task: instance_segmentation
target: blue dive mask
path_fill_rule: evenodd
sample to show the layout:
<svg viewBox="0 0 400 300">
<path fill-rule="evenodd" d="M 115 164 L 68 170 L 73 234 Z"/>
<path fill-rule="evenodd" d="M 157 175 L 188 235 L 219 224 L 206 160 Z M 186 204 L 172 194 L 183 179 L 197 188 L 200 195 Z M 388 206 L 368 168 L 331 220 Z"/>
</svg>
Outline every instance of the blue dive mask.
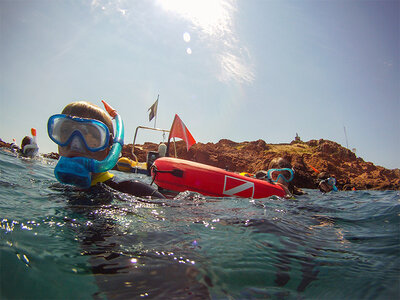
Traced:
<svg viewBox="0 0 400 300">
<path fill-rule="evenodd" d="M 119 114 L 104 101 L 102 101 L 107 111 L 116 121 L 116 135 L 111 149 L 107 157 L 103 161 L 98 161 L 94 159 L 83 157 L 60 157 L 60 158 L 54 170 L 55 176 L 60 183 L 69 184 L 82 188 L 89 188 L 92 181 L 92 173 L 98 173 L 105 172 L 113 168 L 116 164 L 123 146 L 124 132 L 123 122 Z M 71 136 L 66 140 L 72 141 L 74 135 L 72 130 Z M 88 143 L 85 141 L 86 147 Z"/>
<path fill-rule="evenodd" d="M 293 169 L 287 168 L 282 168 L 280 169 L 269 169 L 267 173 L 267 177 L 273 182 L 278 182 L 278 181 L 280 178 L 284 180 L 286 182 L 290 182 L 294 177 L 294 173 Z"/>
<path fill-rule="evenodd" d="M 78 141 L 86 147 L 89 151 L 94 152 L 101 151 L 107 148 L 109 144 L 110 136 L 109 129 L 104 123 L 97 120 L 75 117 L 62 114 L 57 114 L 50 117 L 48 121 L 48 133 L 50 138 L 61 147 L 73 144 L 78 144 Z"/>
</svg>

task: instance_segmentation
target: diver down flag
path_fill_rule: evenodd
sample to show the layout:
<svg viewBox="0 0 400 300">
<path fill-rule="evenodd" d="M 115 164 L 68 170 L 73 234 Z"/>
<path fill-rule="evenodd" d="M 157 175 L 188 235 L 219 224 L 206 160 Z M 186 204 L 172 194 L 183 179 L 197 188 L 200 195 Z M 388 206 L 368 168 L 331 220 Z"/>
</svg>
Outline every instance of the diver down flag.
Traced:
<svg viewBox="0 0 400 300">
<path fill-rule="evenodd" d="M 157 99 L 153 105 L 147 110 L 150 111 L 149 116 L 149 122 L 157 115 L 158 99 L 157 97 Z"/>
<path fill-rule="evenodd" d="M 185 141 L 187 147 L 187 151 L 189 151 L 189 149 L 192 145 L 196 143 L 195 139 L 193 137 L 183 122 L 177 114 L 176 114 L 170 130 L 169 139 L 175 137 L 180 138 Z"/>
<path fill-rule="evenodd" d="M 254 194 L 254 189 L 255 187 L 253 182 L 248 181 L 241 179 L 236 178 L 231 176 L 225 175 L 225 179 L 223 191 L 223 194 L 231 196 L 238 196 L 248 198 L 253 198 Z"/>
</svg>

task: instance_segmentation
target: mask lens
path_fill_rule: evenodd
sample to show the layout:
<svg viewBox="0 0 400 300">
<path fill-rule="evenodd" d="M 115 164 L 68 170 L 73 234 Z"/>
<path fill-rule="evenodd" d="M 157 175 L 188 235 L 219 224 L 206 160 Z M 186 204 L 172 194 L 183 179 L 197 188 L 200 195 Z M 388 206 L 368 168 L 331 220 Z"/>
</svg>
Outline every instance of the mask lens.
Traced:
<svg viewBox="0 0 400 300">
<path fill-rule="evenodd" d="M 270 176 L 273 181 L 277 181 L 280 173 L 278 171 L 274 171 L 270 173 L 272 175 Z"/>
<path fill-rule="evenodd" d="M 330 185 L 333 186 L 336 184 L 336 179 L 332 177 L 329 177 L 331 178 L 327 178 L 329 179 L 327 180 Z"/>
<path fill-rule="evenodd" d="M 66 146 L 70 144 L 75 136 L 79 136 L 84 142 L 89 151 L 99 151 L 104 149 L 108 146 L 109 138 L 109 131 L 106 125 L 100 121 L 89 119 L 74 118 L 63 115 L 56 115 L 49 118 L 48 129 L 49 135 L 54 142 L 61 146 Z"/>
<path fill-rule="evenodd" d="M 80 129 L 80 131 L 83 135 L 88 147 L 91 148 L 99 148 L 106 144 L 108 144 L 108 140 L 106 140 L 106 134 L 105 129 L 95 124 L 87 124 L 85 127 Z"/>
<path fill-rule="evenodd" d="M 67 144 L 69 139 L 70 139 L 75 129 L 75 121 L 74 123 L 71 119 L 65 118 L 55 118 L 53 122 L 52 130 L 52 137 L 56 140 L 58 144 L 62 145 L 63 144 Z"/>
<path fill-rule="evenodd" d="M 291 179 L 292 174 L 291 172 L 286 170 L 287 171 L 282 171 L 281 175 L 288 181 Z"/>
<path fill-rule="evenodd" d="M 285 169 L 270 169 L 268 172 L 268 176 L 271 181 L 276 182 L 280 179 L 278 178 L 282 178 L 284 181 L 289 182 L 292 180 L 294 175 L 292 170 L 288 168 L 283 168 Z"/>
</svg>

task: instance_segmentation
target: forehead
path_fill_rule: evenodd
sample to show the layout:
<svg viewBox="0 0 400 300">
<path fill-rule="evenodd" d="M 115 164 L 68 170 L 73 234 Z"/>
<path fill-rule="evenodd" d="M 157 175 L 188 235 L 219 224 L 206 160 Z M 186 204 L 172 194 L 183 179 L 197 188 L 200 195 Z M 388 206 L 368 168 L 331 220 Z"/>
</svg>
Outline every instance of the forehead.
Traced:
<svg viewBox="0 0 400 300">
<path fill-rule="evenodd" d="M 280 162 L 276 162 L 272 164 L 271 164 L 270 168 L 280 169 L 287 168 L 291 169 L 293 167 L 290 164 L 290 163 L 283 161 L 278 161 Z"/>
<path fill-rule="evenodd" d="M 113 127 L 111 119 L 107 114 L 107 113 L 97 106 L 87 102 L 74 102 L 69 104 L 63 109 L 62 113 L 68 115 L 81 118 L 98 120 L 104 123 L 108 127 L 110 132 L 113 133 Z"/>
</svg>

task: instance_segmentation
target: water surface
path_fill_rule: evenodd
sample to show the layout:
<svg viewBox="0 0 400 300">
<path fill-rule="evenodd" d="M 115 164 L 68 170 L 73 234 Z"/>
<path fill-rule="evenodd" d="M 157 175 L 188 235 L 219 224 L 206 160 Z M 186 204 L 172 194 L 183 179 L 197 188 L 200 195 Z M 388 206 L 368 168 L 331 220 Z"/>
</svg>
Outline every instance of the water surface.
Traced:
<svg viewBox="0 0 400 300">
<path fill-rule="evenodd" d="M 353 191 L 322 194 L 316 190 L 307 190 L 308 194 L 289 200 L 273 197 L 263 199 L 223 198 L 206 197 L 190 192 L 181 193 L 175 199 L 163 200 L 141 199 L 100 186 L 84 193 L 57 183 L 53 174 L 56 161 L 40 158 L 35 160 L 21 159 L 0 151 L 0 283 L 0 299 L 172 299 L 398 299 L 400 295 L 399 281 L 400 271 L 400 197 L 398 191 Z M 150 183 L 150 177 L 111 171 L 120 178 L 134 178 Z"/>
</svg>

